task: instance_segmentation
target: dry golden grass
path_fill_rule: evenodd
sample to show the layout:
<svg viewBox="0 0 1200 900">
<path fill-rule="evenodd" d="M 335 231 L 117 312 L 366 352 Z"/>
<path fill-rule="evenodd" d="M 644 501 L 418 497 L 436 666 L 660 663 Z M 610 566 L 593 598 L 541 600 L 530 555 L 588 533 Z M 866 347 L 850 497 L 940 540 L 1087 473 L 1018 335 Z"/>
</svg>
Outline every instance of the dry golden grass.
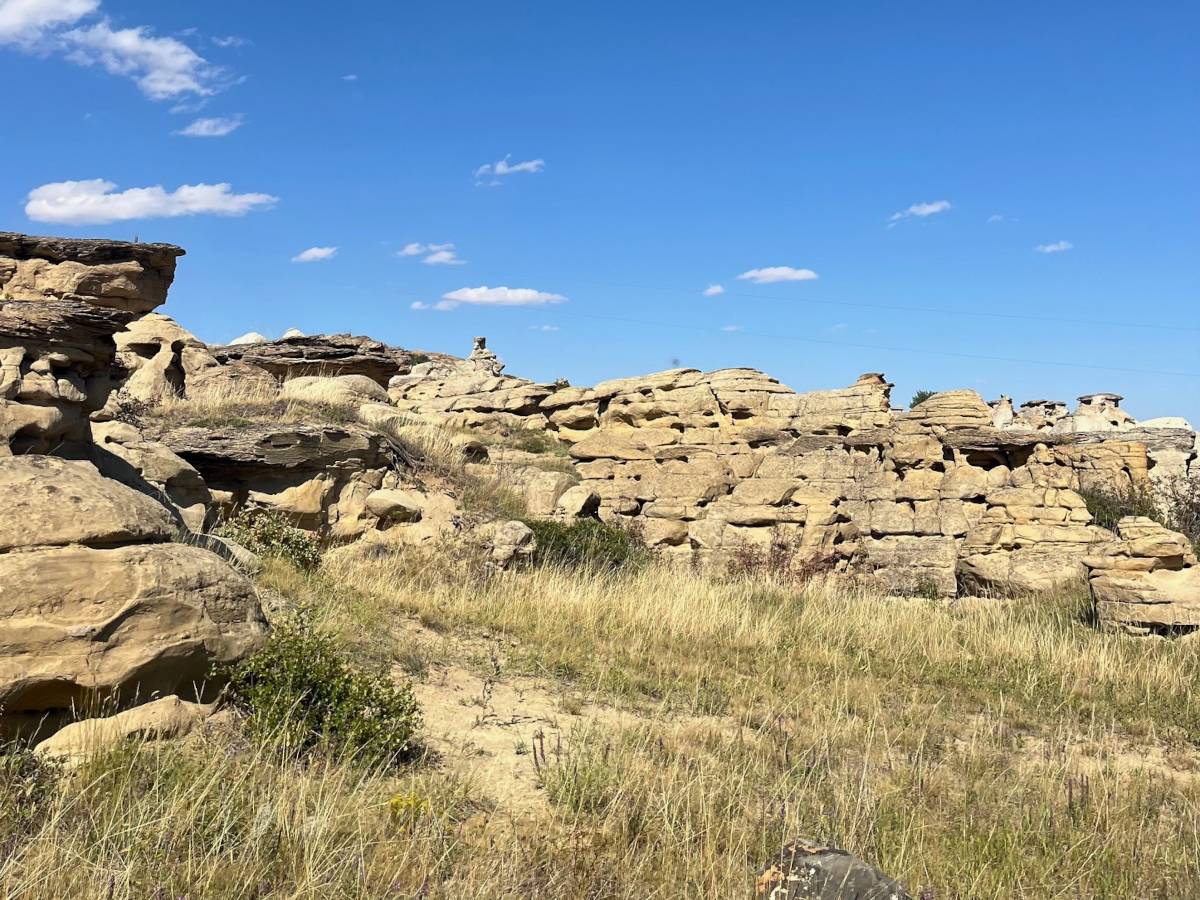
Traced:
<svg viewBox="0 0 1200 900">
<path fill-rule="evenodd" d="M 489 796 L 486 778 L 472 783 L 432 758 L 398 773 L 364 773 L 320 760 L 297 766 L 236 741 L 118 753 L 80 772 L 21 833 L 7 836 L 8 857 L 0 865 L 0 893 L 23 896 L 158 896 L 671 898 L 748 896 L 754 868 L 787 838 L 802 833 L 832 840 L 876 862 L 927 898 L 1184 897 L 1200 891 L 1200 781 L 1195 772 L 1200 643 L 1133 639 L 1097 633 L 1081 620 L 1078 600 L 1067 597 L 967 606 L 898 600 L 819 585 L 793 591 L 764 579 L 718 579 L 660 564 L 608 575 L 553 569 L 487 575 L 470 556 L 372 555 L 349 548 L 330 555 L 320 571 L 308 575 L 273 563 L 264 576 L 267 586 L 318 611 L 371 664 L 407 668 L 422 678 L 461 664 L 486 634 L 505 672 L 538 673 L 549 689 L 626 709 L 620 726 L 599 719 L 539 753 L 517 747 L 496 766 L 535 765 L 549 805 L 516 821 Z"/>
<path fill-rule="evenodd" d="M 290 762 L 269 746 L 251 745 L 237 728 L 170 746 L 131 746 L 93 761 L 64 780 L 33 765 L 0 771 L 0 896 L 39 898 L 251 897 L 262 898 L 720 898 L 749 896 L 754 869 L 787 839 L 801 834 L 830 840 L 882 866 L 924 900 L 1175 898 L 1200 894 L 1200 639 L 1170 641 L 1103 634 L 1090 627 L 1080 593 L 971 603 L 895 600 L 836 584 L 784 585 L 765 577 L 720 578 L 658 562 L 607 573 L 554 568 L 490 574 L 466 548 L 390 553 L 353 546 L 329 553 L 316 573 L 269 562 L 262 583 L 333 630 L 363 665 L 432 682 L 453 669 L 540 683 L 547 694 L 570 699 L 570 714 L 605 708 L 562 740 L 477 762 L 477 770 L 534 767 L 540 801 L 517 814 L 498 803 L 487 777 L 467 778 L 453 760 L 432 756 L 399 771 L 366 771 L 318 757 Z M 168 424 L 314 417 L 313 408 L 242 394 L 173 402 L 155 415 Z M 384 433 L 418 450 L 428 472 L 469 491 L 459 434 L 414 422 L 388 424 Z"/>
</svg>

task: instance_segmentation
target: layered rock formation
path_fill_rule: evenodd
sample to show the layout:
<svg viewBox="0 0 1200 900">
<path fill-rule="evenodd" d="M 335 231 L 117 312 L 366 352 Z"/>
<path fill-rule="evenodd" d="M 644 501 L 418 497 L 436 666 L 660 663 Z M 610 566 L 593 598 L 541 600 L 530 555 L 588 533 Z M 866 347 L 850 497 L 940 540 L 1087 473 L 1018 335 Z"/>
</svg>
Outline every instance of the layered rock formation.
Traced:
<svg viewBox="0 0 1200 900">
<path fill-rule="evenodd" d="M 1124 493 L 1144 489 L 1154 477 L 1190 474 L 1197 464 L 1196 435 L 1177 420 L 1146 428 L 1120 409 L 1116 394 L 1088 395 L 1074 415 L 1058 402 L 1040 401 L 1015 412 L 1010 397 L 989 405 L 973 390 L 942 391 L 908 412 L 891 409 L 889 383 L 870 372 L 848 388 L 799 394 L 758 370 L 736 369 L 705 373 L 687 368 L 600 383 L 591 388 L 558 387 L 473 369 L 469 360 L 457 367 L 426 367 L 392 380 L 388 392 L 395 406 L 417 416 L 464 428 L 516 433 L 545 430 L 568 445 L 580 483 L 550 472 L 536 475 L 548 497 L 570 490 L 599 500 L 600 516 L 635 522 L 650 544 L 667 552 L 720 561 L 747 548 L 766 548 L 781 541 L 810 555 L 830 557 L 840 569 L 865 572 L 891 590 L 954 594 L 962 582 L 974 590 L 1044 590 L 1083 576 L 1082 558 L 1112 535 L 1094 525 L 1079 490 Z M 508 478 L 528 497 L 529 486 L 518 466 Z M 539 514 L 562 513 L 555 502 L 536 504 Z"/>
<path fill-rule="evenodd" d="M 169 319 L 150 313 L 165 300 L 181 249 L 168 245 L 42 238 L 0 233 L 0 494 L 5 500 L 0 516 L 0 736 L 47 734 L 80 715 L 132 706 L 169 693 L 196 698 L 214 690 L 206 681 L 214 665 L 239 660 L 263 639 L 265 626 L 253 586 L 213 552 L 171 541 L 202 523 L 209 501 L 208 490 L 197 472 L 162 445 L 149 440 L 105 406 L 115 387 L 125 384 L 127 398 L 151 403 L 178 393 L 187 374 L 216 366 L 200 344 Z"/>
<path fill-rule="evenodd" d="M 112 337 L 135 319 L 163 303 L 174 275 L 176 258 L 185 251 L 170 245 L 34 237 L 0 232 L 0 453 L 85 453 L 88 443 L 88 415 L 104 406 L 114 382 L 123 376 L 113 368 L 117 351 Z"/>
<path fill-rule="evenodd" d="M 402 479 L 400 474 L 407 466 L 402 449 L 374 430 L 352 426 L 290 425 L 259 424 L 224 428 L 179 428 L 165 435 L 163 439 L 173 452 L 200 472 L 218 507 L 227 511 L 246 506 L 277 510 L 298 526 L 334 540 L 354 539 L 370 532 L 386 532 L 389 539 L 417 544 L 452 526 L 458 511 L 453 501 Z"/>
<path fill-rule="evenodd" d="M 216 358 L 221 364 L 236 363 L 249 364 L 268 371 L 280 380 L 301 376 L 364 375 L 384 387 L 393 376 L 408 372 L 413 366 L 441 356 L 391 347 L 370 338 L 346 334 L 284 337 L 278 340 L 236 344 L 212 349 Z"/>
<path fill-rule="evenodd" d="M 1146 517 L 1127 517 L 1118 522 L 1116 539 L 1098 546 L 1083 561 L 1089 572 L 1089 584 L 1101 625 L 1136 634 L 1189 632 L 1200 628 L 1200 566 L 1191 543 L 1184 535 L 1169 530 Z"/>
</svg>

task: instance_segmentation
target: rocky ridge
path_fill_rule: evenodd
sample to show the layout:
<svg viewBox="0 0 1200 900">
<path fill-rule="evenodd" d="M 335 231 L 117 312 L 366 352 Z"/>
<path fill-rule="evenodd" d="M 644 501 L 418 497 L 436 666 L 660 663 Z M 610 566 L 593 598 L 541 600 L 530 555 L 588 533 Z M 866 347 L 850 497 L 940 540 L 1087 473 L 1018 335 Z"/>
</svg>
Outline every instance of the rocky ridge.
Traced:
<svg viewBox="0 0 1200 900">
<path fill-rule="evenodd" d="M 10 649 L 0 675 L 0 729 L 56 728 L 84 704 L 130 705 L 174 692 L 204 695 L 203 676 L 213 662 L 236 660 L 255 646 L 266 629 L 251 584 L 206 547 L 204 531 L 222 514 L 244 507 L 271 509 L 331 542 L 366 541 L 401 547 L 469 538 L 483 543 L 494 566 L 529 556 L 533 534 L 520 522 L 468 522 L 454 487 L 418 475 L 411 448 L 395 437 L 416 422 L 444 436 L 467 474 L 520 495 L 531 518 L 598 517 L 634 527 L 661 555 L 716 567 L 780 546 L 843 577 L 866 579 L 890 592 L 952 597 L 961 591 L 1045 591 L 1087 577 L 1103 624 L 1135 633 L 1176 633 L 1200 626 L 1196 560 L 1185 538 L 1143 520 L 1124 520 L 1112 531 L 1094 523 L 1084 492 L 1153 490 L 1170 479 L 1200 477 L 1197 434 L 1180 418 L 1136 422 L 1115 394 L 1086 394 L 1073 413 L 1060 401 L 987 401 L 970 389 L 938 392 L 911 410 L 895 409 L 885 376 L 869 372 L 847 387 L 799 393 L 757 369 L 676 369 L 580 387 L 513 377 L 481 337 L 466 358 L 406 351 L 361 336 L 302 336 L 211 348 L 156 308 L 166 299 L 179 247 L 0 235 L 0 481 L 13 499 L 0 526 L 0 642 Z M 252 397 L 270 414 L 255 422 L 148 424 L 135 411 L 197 400 Z M 291 408 L 335 411 L 309 421 L 276 415 Z"/>
</svg>

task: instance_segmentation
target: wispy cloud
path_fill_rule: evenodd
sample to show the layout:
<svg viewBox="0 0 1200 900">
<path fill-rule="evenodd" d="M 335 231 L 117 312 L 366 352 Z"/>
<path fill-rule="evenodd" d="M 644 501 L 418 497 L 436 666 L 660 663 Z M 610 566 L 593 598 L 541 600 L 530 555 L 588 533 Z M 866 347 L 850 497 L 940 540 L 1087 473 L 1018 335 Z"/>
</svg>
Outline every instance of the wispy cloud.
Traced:
<svg viewBox="0 0 1200 900">
<path fill-rule="evenodd" d="M 737 325 L 726 325 L 721 328 L 721 332 L 729 332 L 727 333 L 739 332 L 743 330 L 743 326 Z"/>
<path fill-rule="evenodd" d="M 558 332 L 560 330 L 558 326 L 543 324 L 539 325 L 530 326 L 530 330 L 546 333 Z"/>
<path fill-rule="evenodd" d="M 536 174 L 542 172 L 545 166 L 544 160 L 540 158 L 514 163 L 510 163 L 511 153 L 499 161 L 479 166 L 474 173 L 477 185 L 484 184 L 486 179 L 491 178 L 486 183 L 493 186 L 500 184 L 503 177 L 513 174 L 521 173 Z"/>
<path fill-rule="evenodd" d="M 746 280 L 756 284 L 764 284 L 794 281 L 806 281 L 815 280 L 819 277 L 815 271 L 807 268 L 796 268 L 789 266 L 774 266 L 749 270 L 737 276 L 738 280 Z"/>
<path fill-rule="evenodd" d="M 912 217 L 923 218 L 950 210 L 952 206 L 948 200 L 938 200 L 936 201 L 915 203 L 906 209 L 895 213 L 889 218 L 889 222 L 894 223 L 906 218 Z"/>
<path fill-rule="evenodd" d="M 211 63 L 178 38 L 157 36 L 146 26 L 114 29 L 107 18 L 86 25 L 83 20 L 100 15 L 100 0 L 0 0 L 0 44 L 13 45 L 25 51 L 46 55 L 57 54 L 78 65 L 102 67 L 108 73 L 133 79 L 145 95 L 158 101 L 187 95 L 210 96 L 229 84 L 231 79 L 225 70 Z"/>
<path fill-rule="evenodd" d="M 25 47 L 33 47 L 41 43 L 50 32 L 62 27 L 72 25 L 81 19 L 97 11 L 101 0 L 0 0 L 0 44 L 14 44 Z"/>
<path fill-rule="evenodd" d="M 565 302 L 567 298 L 561 295 L 528 288 L 518 288 L 481 286 L 473 288 L 463 288 L 443 294 L 442 301 L 449 309 L 461 304 L 487 306 L 537 306 Z"/>
<path fill-rule="evenodd" d="M 117 192 L 115 183 L 100 179 L 45 184 L 30 191 L 25 208 L 26 215 L 33 221 L 69 224 L 95 224 L 136 219 L 186 216 L 201 214 L 240 216 L 254 210 L 270 208 L 279 198 L 263 193 L 234 194 L 229 183 L 184 185 L 169 193 L 161 186 L 132 188 Z"/>
<path fill-rule="evenodd" d="M 723 285 L 714 283 L 705 288 L 702 293 L 704 297 L 712 297 L 720 295 L 724 293 L 725 289 Z"/>
<path fill-rule="evenodd" d="M 438 244 L 430 243 L 411 242 L 407 244 L 397 253 L 401 256 L 410 257 L 424 255 L 423 263 L 430 265 L 464 265 L 466 261 L 458 257 L 454 243 L 442 243 Z"/>
<path fill-rule="evenodd" d="M 1073 244 L 1069 241 L 1065 240 L 1061 240 L 1053 243 L 1038 245 L 1034 248 L 1036 252 L 1044 254 L 1051 254 L 1065 252 L 1073 249 Z"/>
<path fill-rule="evenodd" d="M 838 334 L 843 333 L 849 329 L 848 323 L 840 322 L 842 323 L 836 323 L 831 325 L 826 328 L 827 333 L 832 334 Z"/>
<path fill-rule="evenodd" d="M 987 218 L 986 223 L 989 224 L 998 223 L 1006 220 L 1004 215 L 998 214 L 992 214 Z"/>
<path fill-rule="evenodd" d="M 236 48 L 248 45 L 251 41 L 243 37 L 235 35 L 230 35 L 226 36 L 215 36 L 211 38 L 212 43 L 221 48 Z"/>
<path fill-rule="evenodd" d="M 175 133 L 179 135 L 191 137 L 223 137 L 228 135 L 239 128 L 243 123 L 241 116 L 232 117 L 217 117 L 196 119 L 187 126 Z"/>
<path fill-rule="evenodd" d="M 341 76 L 341 80 L 349 82 L 357 81 L 360 77 L 356 74 L 351 73 Z"/>
<path fill-rule="evenodd" d="M 327 260 L 333 258 L 337 253 L 339 247 L 326 247 L 314 246 L 303 251 L 294 256 L 291 261 L 297 263 L 307 263 Z"/>
</svg>

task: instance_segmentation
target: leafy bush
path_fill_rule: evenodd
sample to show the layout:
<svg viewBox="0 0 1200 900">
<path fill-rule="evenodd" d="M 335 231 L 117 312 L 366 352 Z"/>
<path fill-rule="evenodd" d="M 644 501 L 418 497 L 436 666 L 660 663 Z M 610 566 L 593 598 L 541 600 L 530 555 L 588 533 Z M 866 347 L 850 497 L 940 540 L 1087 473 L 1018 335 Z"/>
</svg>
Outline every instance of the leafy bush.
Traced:
<svg viewBox="0 0 1200 900">
<path fill-rule="evenodd" d="M 318 541 L 311 533 L 290 524 L 284 516 L 276 511 L 243 507 L 234 515 L 217 527 L 216 533 L 235 541 L 256 555 L 280 557 L 303 569 L 313 569 L 319 565 L 321 558 L 321 549 Z"/>
<path fill-rule="evenodd" d="M 533 563 L 540 566 L 553 566 L 604 571 L 614 571 L 622 568 L 643 565 L 649 557 L 649 551 L 638 532 L 631 526 L 623 526 L 605 523 L 595 519 L 580 519 L 570 522 L 536 520 L 525 523 L 533 530 L 536 542 Z"/>
<path fill-rule="evenodd" d="M 1140 516 L 1150 518 L 1162 523 L 1163 517 L 1151 490 L 1147 487 L 1132 485 L 1125 488 L 1102 487 L 1084 488 L 1080 492 L 1096 524 L 1107 529 L 1114 530 L 1121 519 L 1128 516 Z"/>
<path fill-rule="evenodd" d="M 278 743 L 292 752 L 303 753 L 319 748 L 369 763 L 390 763 L 412 755 L 422 714 L 408 685 L 397 685 L 384 673 L 369 673 L 353 666 L 331 636 L 313 628 L 304 613 L 298 613 L 276 626 L 264 647 L 228 671 L 230 694 L 249 714 L 253 734 Z"/>
<path fill-rule="evenodd" d="M 910 402 L 910 410 L 918 406 L 933 396 L 936 392 L 931 390 L 921 389 L 914 394 Z"/>
<path fill-rule="evenodd" d="M 563 445 L 549 433 L 545 431 L 530 428 L 519 430 L 509 437 L 508 443 L 516 449 L 531 453 L 539 454 L 563 452 Z"/>
<path fill-rule="evenodd" d="M 1193 475 L 1189 477 L 1178 477 L 1164 480 L 1159 486 L 1163 516 L 1165 526 L 1186 535 L 1196 547 L 1200 549 L 1200 475 Z"/>
<path fill-rule="evenodd" d="M 1200 476 L 1180 477 L 1161 480 L 1152 486 L 1134 486 L 1121 490 L 1094 488 L 1080 491 L 1096 524 L 1112 530 L 1124 516 L 1141 516 L 1150 518 L 1167 528 L 1184 534 L 1196 545 L 1200 545 Z"/>
</svg>

